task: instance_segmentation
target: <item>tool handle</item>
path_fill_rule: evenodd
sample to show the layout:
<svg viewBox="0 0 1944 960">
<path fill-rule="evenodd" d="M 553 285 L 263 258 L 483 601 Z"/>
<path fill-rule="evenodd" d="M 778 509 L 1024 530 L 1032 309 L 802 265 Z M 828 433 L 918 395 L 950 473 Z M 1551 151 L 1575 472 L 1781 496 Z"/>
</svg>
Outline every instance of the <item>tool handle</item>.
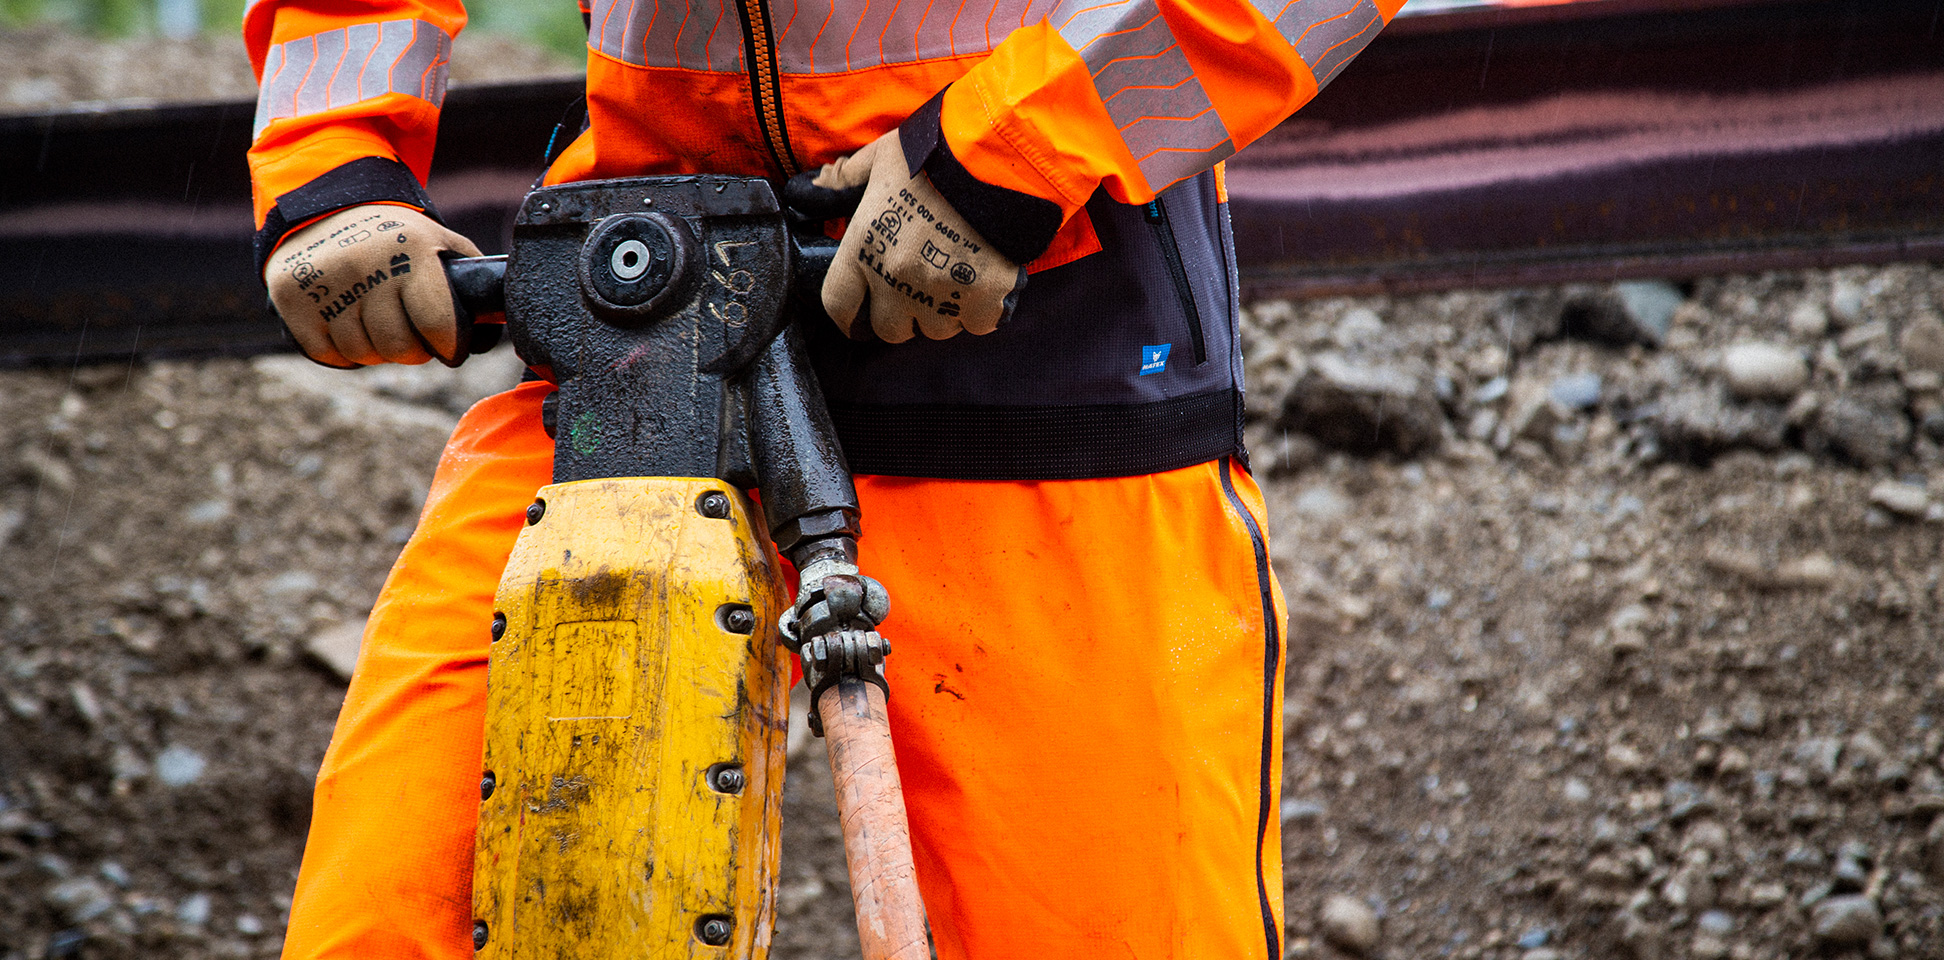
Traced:
<svg viewBox="0 0 1944 960">
<path fill-rule="evenodd" d="M 461 355 L 484 353 L 501 340 L 505 322 L 504 280 L 507 264 L 507 255 L 460 257 L 449 251 L 441 254 L 460 329 Z"/>
<path fill-rule="evenodd" d="M 818 704 L 828 747 L 864 960 L 929 960 L 930 950 L 923 906 L 915 876 L 906 811 L 889 732 L 884 694 L 875 684 L 847 678 L 824 692 Z"/>
</svg>

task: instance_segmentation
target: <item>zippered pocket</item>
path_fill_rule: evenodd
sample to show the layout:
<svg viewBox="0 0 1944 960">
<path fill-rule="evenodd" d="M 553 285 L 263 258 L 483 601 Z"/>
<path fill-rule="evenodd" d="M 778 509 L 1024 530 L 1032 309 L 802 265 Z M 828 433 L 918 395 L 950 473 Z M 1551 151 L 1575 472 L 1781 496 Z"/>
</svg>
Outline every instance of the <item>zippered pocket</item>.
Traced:
<svg viewBox="0 0 1944 960">
<path fill-rule="evenodd" d="M 1168 214 L 1159 197 L 1144 206 L 1144 217 L 1153 229 L 1188 325 L 1194 362 L 1199 365 L 1207 361 L 1207 352 L 1202 320 Z"/>
</svg>

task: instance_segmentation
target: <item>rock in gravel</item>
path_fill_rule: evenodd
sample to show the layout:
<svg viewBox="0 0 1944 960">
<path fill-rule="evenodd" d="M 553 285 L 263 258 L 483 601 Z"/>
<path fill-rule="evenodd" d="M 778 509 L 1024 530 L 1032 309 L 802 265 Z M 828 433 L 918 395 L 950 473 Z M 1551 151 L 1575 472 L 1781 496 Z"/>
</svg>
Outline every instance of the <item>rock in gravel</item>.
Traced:
<svg viewBox="0 0 1944 960">
<path fill-rule="evenodd" d="M 1757 342 L 1742 342 L 1728 347 L 1722 353 L 1722 368 L 1731 392 L 1739 399 L 1791 400 L 1809 381 L 1809 368 L 1802 356 L 1795 350 L 1773 344 Z"/>
<path fill-rule="evenodd" d="M 305 651 L 344 680 L 349 680 L 355 667 L 366 623 L 362 618 L 324 628 L 306 639 L 304 643 Z"/>
<path fill-rule="evenodd" d="M 1597 373 L 1577 372 L 1556 377 L 1550 384 L 1549 394 L 1552 401 L 1570 410 L 1583 410 L 1592 408 L 1600 402 L 1602 395 L 1602 379 Z"/>
<path fill-rule="evenodd" d="M 1829 298 L 1829 315 L 1842 326 L 1846 328 L 1860 321 L 1862 317 L 1865 295 L 1862 285 L 1851 279 L 1843 278 L 1833 282 Z"/>
<path fill-rule="evenodd" d="M 1666 338 L 1674 311 L 1685 299 L 1679 289 L 1663 281 L 1628 281 L 1600 291 L 1576 291 L 1569 297 L 1562 319 L 1562 329 L 1567 335 L 1618 346 L 1640 344 L 1652 347 L 1659 346 Z"/>
<path fill-rule="evenodd" d="M 176 920 L 185 927 L 199 928 L 209 920 L 212 909 L 212 901 L 208 894 L 196 893 L 184 899 L 178 906 L 176 912 Z"/>
<path fill-rule="evenodd" d="M 106 913 L 114 907 L 114 900 L 102 884 L 91 878 L 82 877 L 61 882 L 49 888 L 45 895 L 46 902 L 62 914 L 70 924 L 80 924 Z"/>
<path fill-rule="evenodd" d="M 1868 944 L 1876 938 L 1883 926 L 1883 918 L 1877 906 L 1867 897 L 1860 895 L 1841 895 L 1823 899 L 1814 906 L 1812 914 L 1812 932 L 1818 942 L 1832 946 L 1859 946 Z"/>
<path fill-rule="evenodd" d="M 1805 431 L 1804 442 L 1812 451 L 1836 453 L 1866 468 L 1890 466 L 1905 452 L 1912 435 L 1911 423 L 1903 411 L 1900 393 L 1896 396 L 1885 390 L 1857 390 L 1831 399 L 1819 405 Z"/>
<path fill-rule="evenodd" d="M 1944 321 L 1934 314 L 1925 313 L 1907 323 L 1898 341 L 1906 368 L 1944 373 Z"/>
<path fill-rule="evenodd" d="M 1817 340 L 1826 335 L 1829 324 L 1828 310 L 1815 302 L 1803 301 L 1793 308 L 1788 316 L 1788 326 L 1792 335 L 1801 340 Z"/>
<path fill-rule="evenodd" d="M 1377 945 L 1380 934 L 1380 922 L 1375 912 L 1360 900 L 1341 894 L 1333 894 L 1326 899 L 1319 914 L 1319 927 L 1326 940 L 1335 946 L 1359 956 L 1368 956 Z"/>
<path fill-rule="evenodd" d="M 1924 516 L 1930 504 L 1928 492 L 1924 486 L 1887 480 L 1874 485 L 1869 492 L 1869 501 L 1893 513 L 1907 517 L 1920 518 Z"/>
<path fill-rule="evenodd" d="M 1438 443 L 1445 422 L 1442 407 L 1430 387 L 1430 379 L 1399 365 L 1357 362 L 1331 351 L 1313 357 L 1308 372 L 1292 386 L 1284 407 L 1282 424 L 1308 434 L 1326 446 L 1360 453 L 1389 452 L 1410 456 Z"/>
<path fill-rule="evenodd" d="M 1730 407 L 1714 390 L 1688 389 L 1669 395 L 1649 417 L 1663 449 L 1676 458 L 1703 462 L 1735 448 L 1780 449 L 1786 438 L 1788 424 L 1782 411 L 1772 406 Z"/>
<path fill-rule="evenodd" d="M 1341 349 L 1350 350 L 1371 345 L 1383 337 L 1386 329 L 1384 322 L 1374 311 L 1363 307 L 1350 309 L 1335 326 L 1331 334 L 1332 339 Z"/>
<path fill-rule="evenodd" d="M 182 787 L 192 784 L 202 777 L 207 765 L 205 758 L 194 750 L 177 745 L 168 747 L 156 756 L 153 765 L 157 779 L 171 787 Z"/>
</svg>

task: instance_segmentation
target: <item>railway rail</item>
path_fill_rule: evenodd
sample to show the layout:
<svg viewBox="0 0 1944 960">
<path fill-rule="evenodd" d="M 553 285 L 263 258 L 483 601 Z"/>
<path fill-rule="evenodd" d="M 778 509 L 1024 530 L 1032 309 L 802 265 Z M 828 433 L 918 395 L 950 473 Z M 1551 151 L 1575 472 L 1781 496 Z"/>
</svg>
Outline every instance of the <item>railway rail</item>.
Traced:
<svg viewBox="0 0 1944 960">
<path fill-rule="evenodd" d="M 1231 160 L 1228 178 L 1243 285 L 1249 295 L 1314 295 L 1591 281 L 1944 258 L 1944 0 L 1583 0 L 1561 3 L 1458 0 L 1398 21 L 1303 112 Z M 250 268 L 248 182 L 243 163 L 254 108 L 251 102 L 75 109 L 0 119 L 0 367 L 287 350 Z M 462 87 L 448 93 L 429 190 L 448 221 L 495 253 L 519 199 L 538 175 L 550 133 L 580 94 L 578 80 Z"/>
</svg>

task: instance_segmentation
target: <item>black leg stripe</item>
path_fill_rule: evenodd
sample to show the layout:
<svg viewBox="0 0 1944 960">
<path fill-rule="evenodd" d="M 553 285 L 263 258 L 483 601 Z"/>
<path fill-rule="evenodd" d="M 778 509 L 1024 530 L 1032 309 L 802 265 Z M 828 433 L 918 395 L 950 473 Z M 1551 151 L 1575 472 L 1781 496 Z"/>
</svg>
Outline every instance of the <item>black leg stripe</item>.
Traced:
<svg viewBox="0 0 1944 960">
<path fill-rule="evenodd" d="M 1275 619 L 1271 574 L 1262 530 L 1233 487 L 1230 461 L 1225 459 L 1220 462 L 1220 476 L 1226 498 L 1247 527 L 1253 548 L 1265 629 L 1263 722 L 1261 741 L 1258 825 L 1255 849 L 1256 875 L 1260 910 L 1265 932 L 1267 960 L 1282 960 L 1281 933 L 1267 889 L 1262 855 L 1271 815 L 1271 800 L 1276 784 L 1272 783 L 1275 724 L 1281 721 L 1276 709 L 1278 672 L 1276 668 L 1281 656 L 1280 628 Z"/>
</svg>

